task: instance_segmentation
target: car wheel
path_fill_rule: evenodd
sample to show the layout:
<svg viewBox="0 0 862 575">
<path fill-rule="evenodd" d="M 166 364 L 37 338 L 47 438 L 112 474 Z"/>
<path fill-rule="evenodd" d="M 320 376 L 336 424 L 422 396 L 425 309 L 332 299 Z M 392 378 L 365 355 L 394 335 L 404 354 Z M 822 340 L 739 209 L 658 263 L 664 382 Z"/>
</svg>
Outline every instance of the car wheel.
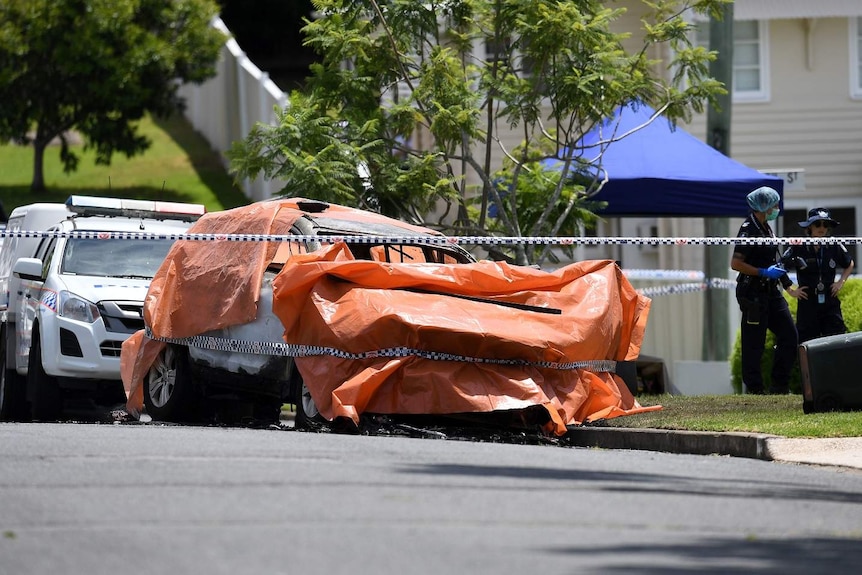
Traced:
<svg viewBox="0 0 862 575">
<path fill-rule="evenodd" d="M 187 347 L 173 345 L 167 345 L 158 356 L 145 377 L 144 386 L 144 401 L 148 414 L 155 420 L 178 422 L 188 422 L 196 419 L 199 404 L 198 397 L 191 375 Z"/>
<path fill-rule="evenodd" d="M 318 429 L 328 421 L 320 414 L 314 401 L 298 370 L 294 368 L 293 375 L 293 383 L 292 388 L 294 392 L 293 402 L 295 406 L 295 427 L 298 429 Z"/>
<path fill-rule="evenodd" d="M 62 415 L 63 407 L 63 396 L 57 379 L 45 373 L 42 362 L 42 356 L 40 336 L 35 328 L 32 333 L 32 339 L 28 362 L 28 378 L 27 383 L 33 394 L 33 419 L 40 421 L 58 421 Z"/>
<path fill-rule="evenodd" d="M 7 347 L 5 326 L 1 326 L 0 331 L 0 421 L 29 421 L 29 407 L 26 397 L 26 381 L 13 369 L 7 369 L 6 360 Z"/>
</svg>

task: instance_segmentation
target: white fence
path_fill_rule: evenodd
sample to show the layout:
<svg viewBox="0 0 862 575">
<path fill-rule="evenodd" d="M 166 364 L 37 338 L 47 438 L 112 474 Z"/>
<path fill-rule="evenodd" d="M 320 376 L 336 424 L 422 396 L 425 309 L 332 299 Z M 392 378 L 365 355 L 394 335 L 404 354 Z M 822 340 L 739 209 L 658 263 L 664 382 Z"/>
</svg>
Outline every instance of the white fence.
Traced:
<svg viewBox="0 0 862 575">
<path fill-rule="evenodd" d="M 288 96 L 270 79 L 268 74 L 254 65 L 231 36 L 224 46 L 218 64 L 217 76 L 200 85 L 188 84 L 181 87 L 180 92 L 187 102 L 185 114 L 195 129 L 207 139 L 213 149 L 220 153 L 223 161 L 228 164 L 224 154 L 234 142 L 244 139 L 254 125 L 259 122 L 271 124 L 275 122 L 275 108 L 288 106 Z M 242 181 L 241 186 L 247 198 L 252 201 L 268 200 L 280 187 L 278 182 L 260 177 L 253 181 Z M 230 32 L 222 20 L 217 18 L 212 25 L 230 37 Z"/>
</svg>

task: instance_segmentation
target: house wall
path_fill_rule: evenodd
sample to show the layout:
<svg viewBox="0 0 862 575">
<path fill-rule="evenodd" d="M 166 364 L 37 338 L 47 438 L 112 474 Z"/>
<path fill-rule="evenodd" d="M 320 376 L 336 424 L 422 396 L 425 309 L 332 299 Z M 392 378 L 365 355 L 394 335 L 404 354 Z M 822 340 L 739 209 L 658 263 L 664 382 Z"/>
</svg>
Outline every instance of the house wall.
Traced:
<svg viewBox="0 0 862 575">
<path fill-rule="evenodd" d="M 770 20 L 771 101 L 764 103 L 740 103 L 733 106 L 731 155 L 749 165 L 762 168 L 804 168 L 806 189 L 787 193 L 787 199 L 800 201 L 805 204 L 818 203 L 818 199 L 855 198 L 859 196 L 862 179 L 862 101 L 851 99 L 849 89 L 849 27 L 847 18 L 830 18 L 813 21 L 809 41 L 805 20 Z M 809 63 L 807 51 L 807 41 L 811 42 L 811 58 Z"/>
</svg>

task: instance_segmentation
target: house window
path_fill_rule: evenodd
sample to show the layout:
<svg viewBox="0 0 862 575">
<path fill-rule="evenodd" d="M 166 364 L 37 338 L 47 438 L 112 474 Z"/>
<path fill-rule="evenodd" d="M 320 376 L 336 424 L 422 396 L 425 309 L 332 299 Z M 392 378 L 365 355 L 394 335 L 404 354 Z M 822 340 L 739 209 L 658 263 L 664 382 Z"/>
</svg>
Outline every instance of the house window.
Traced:
<svg viewBox="0 0 862 575">
<path fill-rule="evenodd" d="M 851 97 L 862 99 L 862 17 L 849 18 L 850 26 L 850 31 L 849 35 L 850 41 L 850 59 Z"/>
<path fill-rule="evenodd" d="M 508 38 L 497 40 L 485 40 L 485 60 L 490 64 L 496 61 L 505 62 L 508 54 L 510 53 L 510 42 Z"/>
<path fill-rule="evenodd" d="M 484 59 L 488 66 L 496 62 L 503 66 L 510 66 L 514 74 L 523 79 L 532 78 L 534 73 L 535 65 L 534 61 L 519 50 L 513 47 L 513 43 L 511 38 L 507 37 L 496 41 L 489 39 L 484 42 Z"/>
<path fill-rule="evenodd" d="M 769 97 L 768 72 L 768 53 L 767 49 L 768 41 L 768 26 L 767 21 L 748 20 L 736 20 L 733 25 L 734 34 L 733 59 L 733 72 L 732 85 L 734 102 L 755 101 L 767 101 Z M 697 20 L 695 24 L 695 37 L 694 42 L 699 46 L 709 49 L 709 30 L 710 24 L 708 20 Z"/>
</svg>

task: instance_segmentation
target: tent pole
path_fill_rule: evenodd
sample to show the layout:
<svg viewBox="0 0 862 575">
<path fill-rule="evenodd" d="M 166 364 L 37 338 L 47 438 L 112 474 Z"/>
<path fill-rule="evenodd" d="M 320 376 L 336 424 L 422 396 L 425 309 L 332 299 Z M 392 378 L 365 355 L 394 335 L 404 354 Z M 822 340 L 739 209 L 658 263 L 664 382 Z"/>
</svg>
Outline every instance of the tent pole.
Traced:
<svg viewBox="0 0 862 575">
<path fill-rule="evenodd" d="M 719 52 L 717 59 L 710 63 L 710 75 L 724 83 L 728 94 L 718 96 L 719 111 L 709 106 L 707 112 L 707 141 L 711 146 L 725 155 L 730 156 L 733 61 L 733 3 L 724 6 L 722 20 L 711 18 L 709 26 L 710 50 Z M 727 290 L 708 288 L 705 292 L 703 347 L 702 356 L 705 361 L 727 361 L 730 355 L 729 350 L 729 295 Z M 727 278 L 730 259 L 729 249 L 725 246 L 704 246 L 704 270 L 706 278 Z M 729 224 L 726 218 L 707 217 L 705 221 L 706 236 L 729 237 Z"/>
</svg>

